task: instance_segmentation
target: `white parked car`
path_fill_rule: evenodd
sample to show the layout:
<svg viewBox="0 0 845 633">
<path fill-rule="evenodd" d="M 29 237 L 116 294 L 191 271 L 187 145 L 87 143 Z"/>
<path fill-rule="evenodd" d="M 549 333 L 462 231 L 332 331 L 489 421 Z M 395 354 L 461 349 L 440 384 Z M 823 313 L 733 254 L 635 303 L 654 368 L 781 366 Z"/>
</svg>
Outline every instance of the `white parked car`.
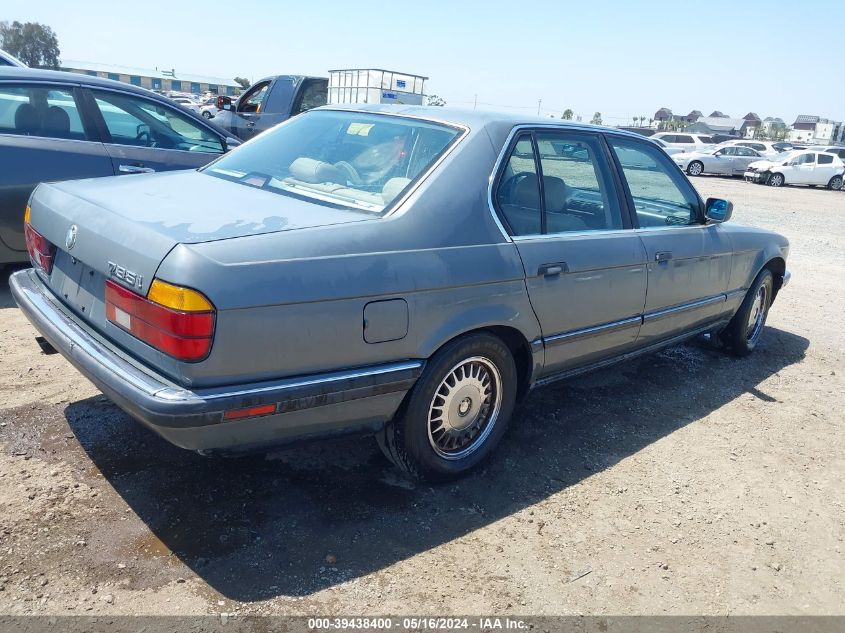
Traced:
<svg viewBox="0 0 845 633">
<path fill-rule="evenodd" d="M 832 153 L 838 156 L 845 162 L 845 146 L 828 146 L 824 147 L 812 148 L 815 150 L 822 152 Z"/>
<path fill-rule="evenodd" d="M 171 98 L 171 100 L 180 105 L 198 114 L 201 114 L 200 105 L 195 101 L 187 97 L 176 96 Z"/>
<path fill-rule="evenodd" d="M 833 190 L 838 190 L 842 188 L 845 174 L 845 164 L 842 159 L 832 153 L 802 150 L 780 154 L 772 159 L 753 162 L 749 165 L 744 175 L 746 180 L 777 187 L 787 185 L 797 185 L 824 186 Z"/>
<path fill-rule="evenodd" d="M 732 140 L 730 141 L 726 141 L 718 145 L 718 147 L 722 147 L 737 146 L 749 148 L 757 152 L 764 157 L 773 157 L 785 151 L 775 146 L 781 144 L 768 141 L 748 140 Z"/>
<path fill-rule="evenodd" d="M 706 149 L 714 144 L 712 137 L 705 135 L 693 134 L 674 132 L 659 132 L 650 137 L 653 140 L 659 140 L 666 144 L 667 147 L 678 148 L 685 151 L 690 151 Z"/>
<path fill-rule="evenodd" d="M 671 157 L 681 169 L 691 176 L 698 176 L 704 174 L 713 174 L 737 176 L 743 176 L 750 164 L 759 160 L 764 157 L 753 149 L 743 146 L 730 145 L 711 148 L 699 151 L 678 153 Z"/>
</svg>

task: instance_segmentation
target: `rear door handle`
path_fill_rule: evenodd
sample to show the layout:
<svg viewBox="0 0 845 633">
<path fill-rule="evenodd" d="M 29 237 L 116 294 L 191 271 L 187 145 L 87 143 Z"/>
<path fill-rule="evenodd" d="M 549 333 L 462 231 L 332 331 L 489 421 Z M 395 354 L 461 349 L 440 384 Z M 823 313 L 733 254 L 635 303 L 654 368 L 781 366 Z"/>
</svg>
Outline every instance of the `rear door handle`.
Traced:
<svg viewBox="0 0 845 633">
<path fill-rule="evenodd" d="M 252 128 L 255 126 L 255 122 L 254 121 L 250 121 L 246 123 L 246 127 L 251 128 Z"/>
<path fill-rule="evenodd" d="M 538 270 L 538 276 L 550 277 L 559 275 L 564 272 L 568 272 L 568 265 L 564 262 L 560 262 L 541 265 Z"/>
<path fill-rule="evenodd" d="M 673 255 L 671 251 L 661 251 L 655 253 L 655 260 L 658 262 L 666 262 L 672 259 Z"/>
<path fill-rule="evenodd" d="M 119 165 L 118 170 L 121 173 L 148 173 L 155 172 L 155 169 L 138 165 L 123 165 Z"/>
</svg>

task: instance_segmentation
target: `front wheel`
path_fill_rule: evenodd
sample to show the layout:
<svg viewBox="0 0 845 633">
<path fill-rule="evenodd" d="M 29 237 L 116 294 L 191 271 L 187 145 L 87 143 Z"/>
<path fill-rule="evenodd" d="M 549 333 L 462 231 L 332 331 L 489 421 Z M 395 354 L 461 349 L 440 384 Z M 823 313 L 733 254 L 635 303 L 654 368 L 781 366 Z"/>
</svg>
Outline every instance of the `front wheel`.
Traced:
<svg viewBox="0 0 845 633">
<path fill-rule="evenodd" d="M 760 339 L 773 298 L 773 276 L 770 270 L 764 269 L 758 275 L 748 292 L 739 309 L 721 335 L 721 339 L 732 353 L 737 356 L 747 356 L 755 349 Z"/>
<path fill-rule="evenodd" d="M 831 178 L 827 186 L 829 190 L 838 190 L 842 189 L 843 183 L 843 176 L 838 175 Z"/>
<path fill-rule="evenodd" d="M 691 176 L 700 176 L 703 172 L 703 163 L 699 161 L 692 161 L 687 168 L 687 173 Z"/>
<path fill-rule="evenodd" d="M 517 389 L 516 367 L 510 349 L 498 338 L 486 332 L 463 337 L 445 346 L 432 358 L 398 414 L 377 435 L 378 444 L 391 462 L 410 475 L 430 481 L 446 481 L 463 475 L 483 461 L 492 451 L 504 433 L 514 408 Z"/>
<path fill-rule="evenodd" d="M 785 183 L 785 179 L 783 175 L 779 173 L 774 173 L 769 177 L 768 184 L 773 187 L 782 187 Z"/>
<path fill-rule="evenodd" d="M 206 119 L 211 119 L 212 117 L 212 113 L 209 111 L 207 110 L 202 112 L 202 116 Z"/>
</svg>

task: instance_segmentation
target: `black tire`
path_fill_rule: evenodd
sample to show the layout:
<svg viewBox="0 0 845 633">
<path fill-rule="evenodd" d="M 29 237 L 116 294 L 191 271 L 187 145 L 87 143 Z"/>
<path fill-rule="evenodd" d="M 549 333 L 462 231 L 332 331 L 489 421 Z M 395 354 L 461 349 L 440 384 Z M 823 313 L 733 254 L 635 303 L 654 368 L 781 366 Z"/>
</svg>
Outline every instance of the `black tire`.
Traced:
<svg viewBox="0 0 845 633">
<path fill-rule="evenodd" d="M 212 117 L 212 113 L 209 111 L 207 110 L 202 112 L 202 116 L 206 119 L 211 119 Z"/>
<path fill-rule="evenodd" d="M 722 341 L 731 353 L 740 357 L 749 355 L 756 347 L 759 342 L 773 298 L 773 275 L 769 269 L 762 269 L 748 291 L 740 307 L 728 325 L 721 334 Z M 757 313 L 758 307 L 756 299 L 761 292 L 765 292 L 761 302 L 762 314 Z M 756 316 L 752 323 L 752 314 Z"/>
<path fill-rule="evenodd" d="M 835 175 L 837 176 L 832 177 L 827 186 L 828 189 L 836 191 L 842 189 L 843 183 L 843 176 L 839 175 Z"/>
<path fill-rule="evenodd" d="M 785 179 L 783 174 L 777 173 L 773 173 L 769 176 L 767 184 L 773 187 L 780 187 L 785 185 Z"/>
<path fill-rule="evenodd" d="M 413 477 L 433 482 L 443 482 L 462 476 L 477 466 L 489 456 L 505 432 L 515 405 L 517 390 L 517 373 L 513 357 L 507 346 L 497 337 L 488 333 L 477 333 L 462 337 L 446 345 L 430 359 L 423 373 L 394 418 L 376 436 L 380 447 L 389 460 L 402 470 Z M 472 385 L 457 380 L 451 387 L 445 381 L 465 369 L 487 371 L 491 382 L 494 386 L 488 399 L 479 398 L 475 404 L 465 393 L 472 395 Z M 474 411 L 473 423 L 463 430 L 435 431 L 430 431 L 430 426 L 437 424 L 430 419 L 436 410 L 440 410 L 444 430 L 450 413 L 454 416 L 465 416 Z M 437 446 L 438 438 L 453 438 L 457 442 L 462 434 L 471 435 L 463 454 L 457 448 L 452 452 Z M 498 372 L 499 384 L 495 386 L 495 371 Z M 474 378 L 464 373 L 464 379 L 469 382 Z M 449 392 L 448 400 L 443 395 L 445 389 Z M 459 412 L 464 406 L 469 407 L 464 413 Z M 446 409 L 450 402 L 456 406 Z"/>
<path fill-rule="evenodd" d="M 697 176 L 701 175 L 704 171 L 704 167 L 702 161 L 691 161 L 687 167 L 687 171 L 688 175 L 693 176 Z"/>
</svg>

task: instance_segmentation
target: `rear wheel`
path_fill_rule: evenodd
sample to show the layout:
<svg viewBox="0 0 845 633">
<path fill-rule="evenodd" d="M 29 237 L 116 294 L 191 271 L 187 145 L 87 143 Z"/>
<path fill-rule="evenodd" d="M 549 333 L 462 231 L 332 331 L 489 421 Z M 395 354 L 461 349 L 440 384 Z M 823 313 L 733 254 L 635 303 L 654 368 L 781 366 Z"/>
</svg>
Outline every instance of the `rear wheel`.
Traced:
<svg viewBox="0 0 845 633">
<path fill-rule="evenodd" d="M 838 190 L 842 189 L 843 183 L 843 176 L 838 175 L 831 178 L 827 186 L 829 190 Z"/>
<path fill-rule="evenodd" d="M 687 173 L 692 176 L 698 176 L 702 174 L 704 170 L 703 167 L 703 163 L 699 161 L 692 161 L 687 168 Z"/>
<path fill-rule="evenodd" d="M 212 114 L 210 111 L 206 110 L 202 112 L 202 116 L 207 119 L 211 119 L 212 118 Z"/>
<path fill-rule="evenodd" d="M 782 187 L 785 183 L 785 179 L 783 175 L 779 173 L 774 173 L 769 177 L 768 184 L 773 187 Z"/>
<path fill-rule="evenodd" d="M 445 481 L 463 475 L 483 461 L 492 451 L 505 432 L 515 404 L 517 389 L 517 375 L 514 361 L 508 347 L 498 338 L 486 332 L 463 337 L 445 346 L 432 358 L 395 419 L 386 424 L 376 437 L 384 454 L 398 467 L 413 476 L 431 481 Z"/>
<path fill-rule="evenodd" d="M 751 353 L 756 347 L 760 339 L 762 332 L 773 297 L 773 276 L 770 270 L 764 269 L 758 275 L 748 292 L 739 309 L 721 335 L 721 339 L 733 354 L 739 356 L 745 356 Z"/>
</svg>

